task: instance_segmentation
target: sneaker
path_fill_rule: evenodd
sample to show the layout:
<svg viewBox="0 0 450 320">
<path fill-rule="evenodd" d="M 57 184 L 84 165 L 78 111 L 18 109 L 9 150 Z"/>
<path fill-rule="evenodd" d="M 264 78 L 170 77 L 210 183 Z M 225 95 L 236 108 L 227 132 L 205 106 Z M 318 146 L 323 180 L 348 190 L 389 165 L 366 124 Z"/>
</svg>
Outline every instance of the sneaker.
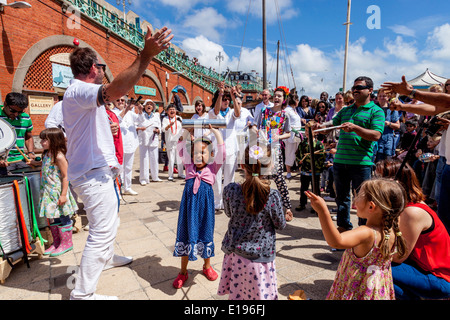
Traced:
<svg viewBox="0 0 450 320">
<path fill-rule="evenodd" d="M 173 171 L 174 173 L 178 174 L 178 172 L 177 168 L 174 168 Z"/>
<path fill-rule="evenodd" d="M 125 195 L 137 195 L 139 194 L 135 191 L 131 189 L 129 189 L 125 191 L 122 193 Z"/>
<path fill-rule="evenodd" d="M 144 186 L 148 184 L 149 183 L 145 181 L 141 181 L 143 182 L 140 182 L 141 186 Z"/>
<path fill-rule="evenodd" d="M 291 179 L 292 176 L 290 172 L 288 173 L 287 173 L 286 177 L 287 179 Z"/>
<path fill-rule="evenodd" d="M 129 264 L 133 261 L 133 258 L 131 257 L 119 256 L 114 254 L 112 258 L 106 263 L 103 269 L 104 270 L 108 270 L 112 268 L 117 267 L 123 266 Z"/>
<path fill-rule="evenodd" d="M 174 180 L 173 177 L 168 177 L 169 182 L 170 181 L 173 181 Z"/>
<path fill-rule="evenodd" d="M 329 202 L 335 201 L 335 198 L 328 196 L 326 196 L 322 198 L 326 201 L 331 201 Z"/>
<path fill-rule="evenodd" d="M 174 280 L 173 285 L 174 288 L 179 289 L 182 287 L 187 280 L 188 279 L 188 275 L 187 273 L 184 275 L 180 273 L 179 273 L 176 279 Z"/>
<path fill-rule="evenodd" d="M 162 182 L 163 180 L 159 178 L 155 180 L 152 180 L 152 182 Z"/>
<path fill-rule="evenodd" d="M 168 170 L 168 166 L 164 166 L 163 168 L 163 172 L 167 172 Z"/>
<path fill-rule="evenodd" d="M 179 173 L 178 178 L 183 179 L 187 178 L 186 177 L 185 175 L 180 175 Z"/>
<path fill-rule="evenodd" d="M 301 205 L 295 208 L 296 211 L 301 211 L 305 209 L 306 207 L 303 205 Z"/>
<path fill-rule="evenodd" d="M 203 273 L 206 277 L 207 279 L 211 281 L 215 281 L 218 277 L 218 275 L 216 271 L 211 267 L 210 267 L 207 269 L 206 270 L 203 266 Z"/>
</svg>

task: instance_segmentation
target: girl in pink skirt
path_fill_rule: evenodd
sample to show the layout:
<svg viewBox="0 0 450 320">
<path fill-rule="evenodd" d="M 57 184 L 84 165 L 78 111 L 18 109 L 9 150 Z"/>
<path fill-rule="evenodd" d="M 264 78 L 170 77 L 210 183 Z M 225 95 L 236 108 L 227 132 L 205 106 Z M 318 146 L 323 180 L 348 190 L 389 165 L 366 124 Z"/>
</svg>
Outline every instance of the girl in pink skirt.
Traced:
<svg viewBox="0 0 450 320">
<path fill-rule="evenodd" d="M 277 300 L 278 296 L 275 263 L 275 243 L 276 237 L 275 230 L 284 228 L 286 224 L 285 215 L 283 209 L 281 196 L 278 190 L 270 189 L 270 181 L 266 179 L 266 175 L 270 175 L 272 168 L 270 149 L 263 146 L 254 145 L 249 147 L 245 150 L 245 162 L 241 166 L 245 172 L 245 180 L 242 184 L 232 183 L 224 188 L 223 196 L 225 213 L 230 219 L 227 232 L 222 243 L 222 249 L 225 253 L 218 291 L 218 295 L 229 294 L 229 300 Z"/>
</svg>

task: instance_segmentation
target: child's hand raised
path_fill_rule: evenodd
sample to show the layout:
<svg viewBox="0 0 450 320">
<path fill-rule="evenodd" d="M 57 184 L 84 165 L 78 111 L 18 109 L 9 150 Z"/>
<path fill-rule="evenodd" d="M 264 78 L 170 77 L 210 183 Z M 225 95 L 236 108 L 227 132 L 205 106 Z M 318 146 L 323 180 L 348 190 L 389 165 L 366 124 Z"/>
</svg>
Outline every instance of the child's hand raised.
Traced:
<svg viewBox="0 0 450 320">
<path fill-rule="evenodd" d="M 310 199 L 311 205 L 314 210 L 319 213 L 324 213 L 328 211 L 328 208 L 325 201 L 322 197 L 318 196 L 310 191 L 305 191 L 306 196 Z"/>
</svg>

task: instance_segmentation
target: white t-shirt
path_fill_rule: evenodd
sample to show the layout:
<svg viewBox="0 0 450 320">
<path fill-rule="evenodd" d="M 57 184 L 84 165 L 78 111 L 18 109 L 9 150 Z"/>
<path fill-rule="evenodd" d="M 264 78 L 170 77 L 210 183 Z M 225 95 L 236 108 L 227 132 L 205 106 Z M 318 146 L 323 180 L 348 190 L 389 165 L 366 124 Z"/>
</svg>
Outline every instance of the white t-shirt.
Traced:
<svg viewBox="0 0 450 320">
<path fill-rule="evenodd" d="M 194 138 L 201 137 L 206 134 L 207 135 L 209 135 L 210 132 L 209 129 L 205 128 L 194 128 Z M 192 116 L 191 119 L 197 120 L 200 119 L 208 119 L 209 117 L 208 113 L 206 112 L 201 116 L 200 117 L 197 113 Z"/>
<path fill-rule="evenodd" d="M 234 109 L 230 108 L 225 117 L 220 114 L 216 115 L 213 107 L 208 113 L 210 119 L 226 119 L 226 128 L 218 130 L 221 132 L 226 149 L 227 155 L 232 155 L 238 152 L 238 148 L 235 124 L 236 118 L 234 114 Z"/>
<path fill-rule="evenodd" d="M 155 147 L 159 147 L 159 134 L 155 133 L 154 130 L 157 129 L 161 131 L 161 123 L 160 116 L 158 112 L 153 112 L 150 116 L 144 111 L 138 118 L 138 126 L 147 128 L 142 131 L 142 130 L 138 132 L 139 142 L 140 146 Z"/>
<path fill-rule="evenodd" d="M 182 118 L 178 116 L 174 116 L 176 117 L 176 122 L 167 130 L 164 129 L 169 125 L 172 120 L 173 123 L 173 118 L 170 120 L 168 115 L 163 118 L 161 126 L 165 133 L 165 139 L 166 143 L 170 143 L 172 144 L 177 143 L 182 133 Z"/>
<path fill-rule="evenodd" d="M 124 153 L 134 153 L 139 145 L 138 134 L 137 136 L 136 126 L 139 116 L 135 111 L 134 108 L 126 113 L 123 118 L 119 116 L 122 110 L 115 108 L 112 111 L 116 114 L 119 120 L 122 135 L 123 145 L 123 149 Z"/>
<path fill-rule="evenodd" d="M 63 121 L 62 108 L 62 101 L 58 101 L 52 108 L 45 121 L 45 128 L 57 128 L 60 126 L 64 127 Z"/>
<path fill-rule="evenodd" d="M 114 144 L 108 117 L 104 106 L 97 106 L 97 98 L 100 85 L 88 83 L 76 79 L 72 79 L 63 99 L 62 108 L 64 127 L 66 131 L 68 149 L 66 155 L 68 162 L 68 177 L 69 181 L 73 181 L 89 171 L 96 168 L 107 166 L 118 168 L 120 166 L 116 157 Z"/>
</svg>

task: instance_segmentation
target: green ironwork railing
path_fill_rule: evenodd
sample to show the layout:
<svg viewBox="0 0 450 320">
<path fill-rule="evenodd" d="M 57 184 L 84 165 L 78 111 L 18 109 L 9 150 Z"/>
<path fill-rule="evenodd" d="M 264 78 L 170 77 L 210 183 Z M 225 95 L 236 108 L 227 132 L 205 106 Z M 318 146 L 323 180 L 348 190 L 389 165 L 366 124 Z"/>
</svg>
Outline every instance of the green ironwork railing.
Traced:
<svg viewBox="0 0 450 320">
<path fill-rule="evenodd" d="M 141 49 L 144 47 L 144 35 L 140 27 L 139 23 L 134 24 L 128 23 L 119 17 L 117 14 L 110 11 L 93 0 L 66 0 L 73 5 L 73 7 L 105 27 L 112 32 L 126 40 Z M 217 91 L 217 84 L 224 80 L 221 75 L 210 68 L 197 64 L 190 60 L 180 53 L 175 51 L 172 47 L 158 54 L 155 58 L 161 61 L 175 70 L 180 72 L 185 76 L 197 84 L 212 92 Z M 240 83 L 244 90 L 253 90 L 262 91 L 262 86 L 254 84 Z M 233 83 L 226 79 L 227 84 L 232 85 Z"/>
</svg>

